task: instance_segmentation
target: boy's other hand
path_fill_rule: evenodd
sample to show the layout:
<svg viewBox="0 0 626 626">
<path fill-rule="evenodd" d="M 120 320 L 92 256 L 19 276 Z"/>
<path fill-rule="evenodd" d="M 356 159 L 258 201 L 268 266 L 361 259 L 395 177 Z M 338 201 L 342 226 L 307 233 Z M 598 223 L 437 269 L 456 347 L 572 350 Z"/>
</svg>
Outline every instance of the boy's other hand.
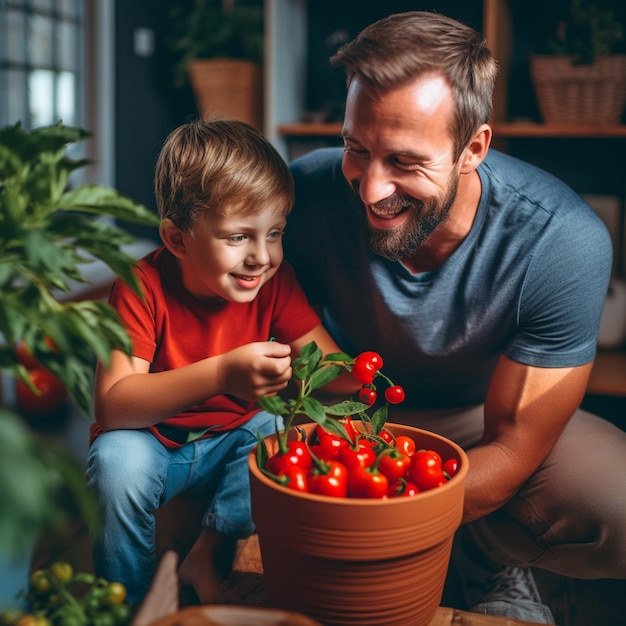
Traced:
<svg viewBox="0 0 626 626">
<path fill-rule="evenodd" d="M 284 344 L 273 341 L 249 343 L 221 356 L 218 371 L 218 376 L 224 393 L 228 393 L 245 400 L 254 401 L 261 397 L 275 395 L 287 386 L 292 375 L 291 360 L 291 348 L 288 344 Z"/>
</svg>

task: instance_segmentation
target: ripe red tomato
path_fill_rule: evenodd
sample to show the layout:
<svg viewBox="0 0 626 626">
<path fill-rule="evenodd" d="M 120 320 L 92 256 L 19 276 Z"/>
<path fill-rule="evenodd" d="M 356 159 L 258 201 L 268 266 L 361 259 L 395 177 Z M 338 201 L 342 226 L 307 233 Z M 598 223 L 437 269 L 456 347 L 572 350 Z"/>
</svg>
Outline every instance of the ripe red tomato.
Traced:
<svg viewBox="0 0 626 626">
<path fill-rule="evenodd" d="M 391 386 L 393 387 L 388 387 L 385 391 L 385 399 L 391 404 L 398 404 L 404 401 L 405 397 L 405 392 L 402 386 L 398 385 Z"/>
<path fill-rule="evenodd" d="M 434 450 L 417 450 L 411 458 L 411 464 L 408 470 L 407 475 L 408 480 L 413 483 L 422 491 L 430 489 L 444 485 L 447 481 L 442 468 L 442 460 L 440 455 Z"/>
<path fill-rule="evenodd" d="M 395 445 L 395 438 L 392 433 L 388 430 L 384 428 L 377 435 L 387 443 L 393 445 Z"/>
<path fill-rule="evenodd" d="M 289 441 L 287 444 L 288 451 L 285 453 L 277 453 L 268 458 L 266 468 L 270 472 L 274 474 L 279 474 L 280 470 L 290 465 L 296 465 L 308 471 L 312 466 L 312 461 L 310 453 L 305 442 L 297 441 Z"/>
<path fill-rule="evenodd" d="M 350 472 L 356 466 L 362 467 L 369 467 L 375 463 L 377 456 L 370 442 L 362 440 L 357 442 L 356 447 L 350 446 L 344 447 L 338 452 L 337 460 L 345 465 Z"/>
<path fill-rule="evenodd" d="M 383 498 L 387 496 L 388 486 L 388 478 L 374 466 L 368 467 L 357 466 L 350 469 L 348 480 L 348 492 L 350 497 L 359 498 Z"/>
<path fill-rule="evenodd" d="M 359 401 L 368 406 L 373 405 L 376 401 L 377 397 L 377 393 L 372 387 L 364 386 L 359 390 L 358 395 Z"/>
<path fill-rule="evenodd" d="M 309 491 L 308 486 L 308 480 L 307 476 L 308 472 L 303 468 L 296 465 L 290 465 L 282 468 L 278 473 L 278 477 L 286 479 L 286 482 L 282 484 L 289 489 L 300 492 L 306 493 Z"/>
<path fill-rule="evenodd" d="M 16 394 L 18 406 L 26 412 L 39 415 L 55 411 L 61 407 L 67 398 L 67 391 L 62 381 L 48 370 L 41 368 L 37 368 L 29 371 L 29 375 L 30 379 L 40 393 L 39 395 L 34 394 L 23 381 L 18 380 L 16 386 Z"/>
<path fill-rule="evenodd" d="M 310 493 L 334 497 L 347 497 L 348 489 L 347 481 L 348 479 L 348 470 L 344 465 L 336 461 L 329 461 L 324 463 L 323 469 L 316 469 L 311 472 L 308 477 Z"/>
<path fill-rule="evenodd" d="M 325 431 L 321 425 L 317 425 L 316 429 L 319 445 L 319 452 L 318 457 L 325 460 L 336 460 L 341 449 L 349 446 L 349 442 L 342 437 Z"/>
<path fill-rule="evenodd" d="M 444 472 L 447 476 L 451 478 L 458 472 L 459 466 L 459 461 L 455 458 L 450 458 L 444 462 L 442 467 Z"/>
<path fill-rule="evenodd" d="M 368 385 L 372 383 L 376 372 L 376 370 L 372 364 L 368 361 L 363 360 L 359 361 L 357 357 L 352 367 L 352 375 L 357 381 L 363 385 Z"/>
<path fill-rule="evenodd" d="M 405 454 L 411 457 L 414 453 L 416 448 L 415 443 L 413 439 L 407 436 L 401 435 L 396 437 L 395 444 L 398 449 Z"/>
<path fill-rule="evenodd" d="M 21 339 L 16 345 L 15 352 L 21 364 L 28 370 L 36 369 L 40 369 L 43 367 L 34 356 L 29 346 Z M 58 351 L 57 347 L 51 339 L 47 337 L 44 341 L 52 351 Z"/>
<path fill-rule="evenodd" d="M 365 351 L 357 356 L 354 361 L 360 361 L 367 362 L 371 364 L 375 371 L 380 370 L 383 366 L 383 361 L 381 356 L 377 352 L 371 351 Z"/>
<path fill-rule="evenodd" d="M 404 478 L 411 464 L 411 457 L 394 448 L 391 448 L 382 453 L 379 460 L 378 465 L 380 472 L 386 475 L 389 481 L 392 482 L 400 478 Z"/>
<path fill-rule="evenodd" d="M 382 357 L 378 353 L 371 351 L 367 351 L 358 355 L 354 360 L 352 368 L 352 375 L 357 381 L 364 385 L 371 384 L 377 371 L 381 369 L 383 365 Z"/>
<path fill-rule="evenodd" d="M 389 498 L 398 497 L 408 497 L 416 495 L 419 493 L 418 487 L 402 478 L 400 478 L 392 482 L 389 486 L 387 494 Z"/>
</svg>

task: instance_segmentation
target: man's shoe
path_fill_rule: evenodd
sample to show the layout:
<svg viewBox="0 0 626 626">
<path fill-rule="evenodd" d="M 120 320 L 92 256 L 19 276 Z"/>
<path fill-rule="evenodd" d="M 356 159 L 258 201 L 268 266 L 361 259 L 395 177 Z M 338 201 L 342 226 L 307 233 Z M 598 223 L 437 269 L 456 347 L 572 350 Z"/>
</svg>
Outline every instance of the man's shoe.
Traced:
<svg viewBox="0 0 626 626">
<path fill-rule="evenodd" d="M 469 608 L 470 612 L 488 615 L 500 616 L 542 624 L 555 624 L 554 618 L 548 606 L 543 604 L 531 570 L 527 568 L 504 567 L 488 579 L 485 585 L 488 591 L 483 597 L 481 602 Z"/>
</svg>

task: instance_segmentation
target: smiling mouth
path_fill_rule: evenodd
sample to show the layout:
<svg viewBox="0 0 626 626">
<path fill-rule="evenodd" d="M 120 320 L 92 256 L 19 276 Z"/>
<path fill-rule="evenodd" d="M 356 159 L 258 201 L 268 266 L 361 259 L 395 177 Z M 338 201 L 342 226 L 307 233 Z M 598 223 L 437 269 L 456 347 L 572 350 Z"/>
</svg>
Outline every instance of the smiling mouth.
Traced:
<svg viewBox="0 0 626 626">
<path fill-rule="evenodd" d="M 381 219 L 391 219 L 396 217 L 409 209 L 410 207 L 406 205 L 389 207 L 382 207 L 375 205 L 370 205 L 369 208 L 372 214 Z"/>
<path fill-rule="evenodd" d="M 261 275 L 252 276 L 236 274 L 232 274 L 233 277 L 239 280 L 247 281 L 249 282 L 253 282 L 261 278 Z"/>
</svg>

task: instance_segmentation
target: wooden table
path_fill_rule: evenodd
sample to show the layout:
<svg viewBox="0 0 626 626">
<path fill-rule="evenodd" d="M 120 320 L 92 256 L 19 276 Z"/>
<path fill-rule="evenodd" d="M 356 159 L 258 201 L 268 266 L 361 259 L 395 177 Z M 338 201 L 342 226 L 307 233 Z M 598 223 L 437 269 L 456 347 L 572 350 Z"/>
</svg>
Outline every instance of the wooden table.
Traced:
<svg viewBox="0 0 626 626">
<path fill-rule="evenodd" d="M 226 581 L 214 603 L 216 605 L 232 605 L 250 607 L 269 607 L 264 585 L 262 563 L 257 535 L 239 543 L 233 571 Z M 176 572 L 177 560 L 176 553 L 168 552 L 162 561 L 149 593 L 137 614 L 132 626 L 148 626 L 166 616 L 179 616 L 171 623 L 183 626 L 187 623 L 197 625 L 202 624 L 201 607 L 195 612 L 189 609 L 179 611 L 177 590 L 178 580 Z M 439 607 L 435 616 L 428 626 L 533 626 L 530 622 L 477 614 L 446 607 Z"/>
</svg>

